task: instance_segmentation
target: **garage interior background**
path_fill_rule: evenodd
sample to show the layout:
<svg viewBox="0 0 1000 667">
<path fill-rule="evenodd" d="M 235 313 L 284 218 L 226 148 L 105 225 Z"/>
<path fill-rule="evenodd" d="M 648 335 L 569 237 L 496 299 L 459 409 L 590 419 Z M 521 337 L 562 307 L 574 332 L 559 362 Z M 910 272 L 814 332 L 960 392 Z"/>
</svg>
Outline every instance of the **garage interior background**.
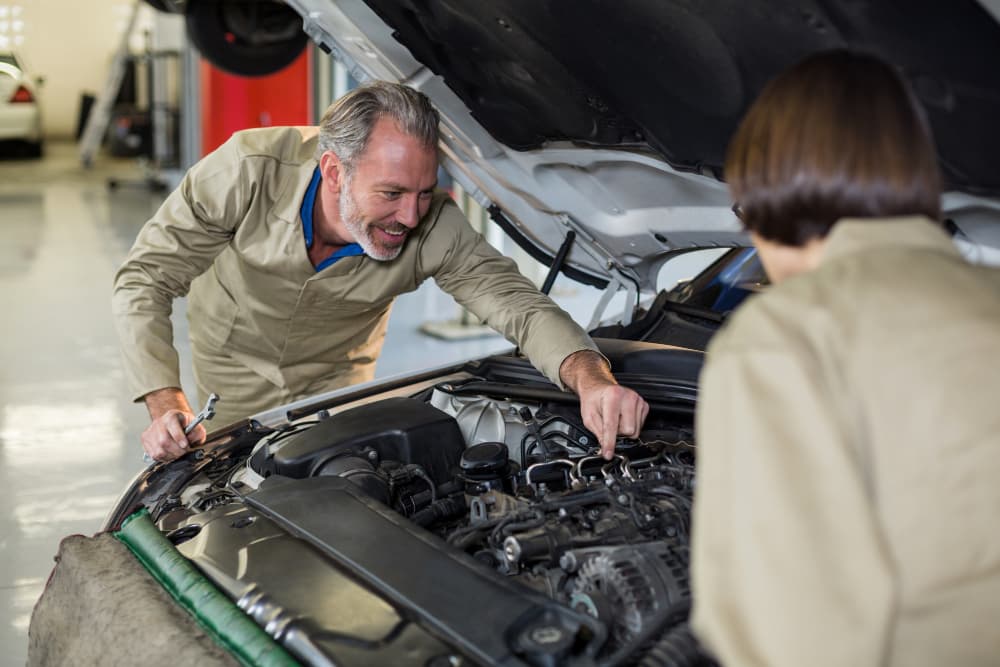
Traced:
<svg viewBox="0 0 1000 667">
<path fill-rule="evenodd" d="M 329 102 L 353 85 L 344 69 L 310 45 L 299 61 L 266 81 L 233 77 L 208 66 L 185 42 L 182 16 L 158 13 L 142 3 L 128 49 L 136 57 L 148 50 L 176 52 L 176 58 L 161 58 L 152 80 L 137 67 L 137 99 L 146 99 L 149 85 L 157 89 L 157 102 L 177 112 L 179 131 L 164 154 L 123 159 L 99 150 L 88 169 L 82 165 L 76 140 L 83 96 L 100 94 L 135 4 L 112 0 L 92 0 L 84 5 L 70 0 L 0 0 L 0 50 L 15 48 L 34 74 L 45 78 L 38 95 L 44 122 L 45 156 L 39 160 L 0 156 L 0 296 L 5 322 L 0 353 L 0 666 L 25 664 L 29 616 L 52 567 L 59 540 L 67 534 L 96 532 L 121 489 L 143 467 L 139 435 L 149 422 L 144 407 L 129 402 L 110 313 L 110 281 L 139 229 L 165 196 L 150 184 L 173 187 L 186 167 L 241 127 L 312 122 Z M 510 347 L 501 337 L 485 332 L 430 282 L 397 302 L 377 375 L 381 377 L 478 356 Z M 461 191 L 455 193 L 472 221 L 501 251 L 516 258 L 524 273 L 541 285 L 547 271 L 510 242 Z M 601 293 L 559 277 L 551 293 L 580 323 L 587 323 Z M 192 389 L 183 301 L 173 313 L 186 388 Z M 690 274 L 707 260 L 692 257 L 661 275 L 661 287 Z M 624 295 L 607 310 L 620 311 Z"/>
</svg>

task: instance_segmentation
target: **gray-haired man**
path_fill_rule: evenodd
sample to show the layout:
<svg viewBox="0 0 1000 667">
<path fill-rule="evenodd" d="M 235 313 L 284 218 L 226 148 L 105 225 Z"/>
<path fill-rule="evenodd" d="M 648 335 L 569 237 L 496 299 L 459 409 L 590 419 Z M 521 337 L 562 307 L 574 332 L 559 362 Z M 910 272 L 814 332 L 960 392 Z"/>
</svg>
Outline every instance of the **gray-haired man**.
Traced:
<svg viewBox="0 0 1000 667">
<path fill-rule="evenodd" d="M 229 421 L 315 393 L 370 380 L 381 349 L 393 299 L 431 277 L 456 300 L 521 347 L 534 364 L 551 379 L 579 393 L 584 423 L 599 437 L 604 455 L 612 455 L 616 434 L 636 436 L 649 409 L 639 395 L 618 385 L 587 334 L 518 272 L 513 262 L 496 252 L 469 225 L 447 194 L 436 192 L 438 116 L 425 96 L 404 86 L 380 82 L 354 90 L 327 109 L 319 128 L 269 128 L 240 132 L 193 167 L 142 231 L 115 280 L 113 305 L 124 354 L 127 377 L 137 400 L 144 400 L 153 421 L 142 437 L 144 450 L 157 460 L 172 460 L 207 437 L 201 424 L 185 436 L 184 427 L 194 416 L 181 388 L 169 317 L 173 299 L 189 293 L 190 333 L 196 380 L 203 399 L 213 390 L 225 397 L 217 419 Z"/>
</svg>

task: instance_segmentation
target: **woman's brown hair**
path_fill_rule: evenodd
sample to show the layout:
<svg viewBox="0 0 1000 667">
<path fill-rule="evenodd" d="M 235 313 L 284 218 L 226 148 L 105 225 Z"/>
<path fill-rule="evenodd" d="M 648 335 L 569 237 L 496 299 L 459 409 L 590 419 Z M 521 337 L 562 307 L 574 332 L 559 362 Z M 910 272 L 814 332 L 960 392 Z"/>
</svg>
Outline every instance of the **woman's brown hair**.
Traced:
<svg viewBox="0 0 1000 667">
<path fill-rule="evenodd" d="M 737 213 L 747 228 L 772 241 L 795 247 L 827 234 L 837 220 L 847 217 L 885 217 L 920 214 L 938 220 L 940 213 L 940 174 L 928 123 L 907 84 L 893 68 L 874 56 L 846 51 L 830 51 L 808 57 L 767 84 L 742 121 L 727 151 L 725 173 Z"/>
</svg>

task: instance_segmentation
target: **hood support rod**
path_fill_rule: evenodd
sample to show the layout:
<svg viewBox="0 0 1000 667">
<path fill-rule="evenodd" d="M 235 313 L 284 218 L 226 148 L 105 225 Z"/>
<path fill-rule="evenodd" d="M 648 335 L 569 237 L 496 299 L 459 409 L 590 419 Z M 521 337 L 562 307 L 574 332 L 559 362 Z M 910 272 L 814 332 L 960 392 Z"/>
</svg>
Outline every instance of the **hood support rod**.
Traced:
<svg viewBox="0 0 1000 667">
<path fill-rule="evenodd" d="M 565 263 L 570 249 L 576 238 L 576 233 L 570 229 L 567 234 L 556 255 L 551 265 L 548 273 L 540 290 L 544 294 L 548 295 L 552 287 L 559 272 Z"/>
</svg>

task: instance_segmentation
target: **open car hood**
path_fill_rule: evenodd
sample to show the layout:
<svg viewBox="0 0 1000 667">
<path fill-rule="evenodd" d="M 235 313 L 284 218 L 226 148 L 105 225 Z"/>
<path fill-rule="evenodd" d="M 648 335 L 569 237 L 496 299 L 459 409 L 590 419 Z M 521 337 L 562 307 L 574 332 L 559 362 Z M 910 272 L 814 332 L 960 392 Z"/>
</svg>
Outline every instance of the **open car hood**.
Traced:
<svg viewBox="0 0 1000 667">
<path fill-rule="evenodd" d="M 427 94 L 442 113 L 442 164 L 515 240 L 543 262 L 550 263 L 571 230 L 575 235 L 563 272 L 585 283 L 654 290 L 659 266 L 674 253 L 695 247 L 747 245 L 721 179 L 725 147 L 743 113 L 770 77 L 809 53 L 839 47 L 865 48 L 896 64 L 913 84 L 930 117 L 950 191 L 943 205 L 966 238 L 998 247 L 1000 176 L 993 163 L 1000 150 L 1000 69 L 1000 25 L 995 14 L 974 0 L 834 3 L 823 0 L 761 3 L 667 0 L 538 2 L 448 0 L 288 0 L 303 17 L 305 31 L 359 80 L 380 79 L 403 82 Z"/>
</svg>

